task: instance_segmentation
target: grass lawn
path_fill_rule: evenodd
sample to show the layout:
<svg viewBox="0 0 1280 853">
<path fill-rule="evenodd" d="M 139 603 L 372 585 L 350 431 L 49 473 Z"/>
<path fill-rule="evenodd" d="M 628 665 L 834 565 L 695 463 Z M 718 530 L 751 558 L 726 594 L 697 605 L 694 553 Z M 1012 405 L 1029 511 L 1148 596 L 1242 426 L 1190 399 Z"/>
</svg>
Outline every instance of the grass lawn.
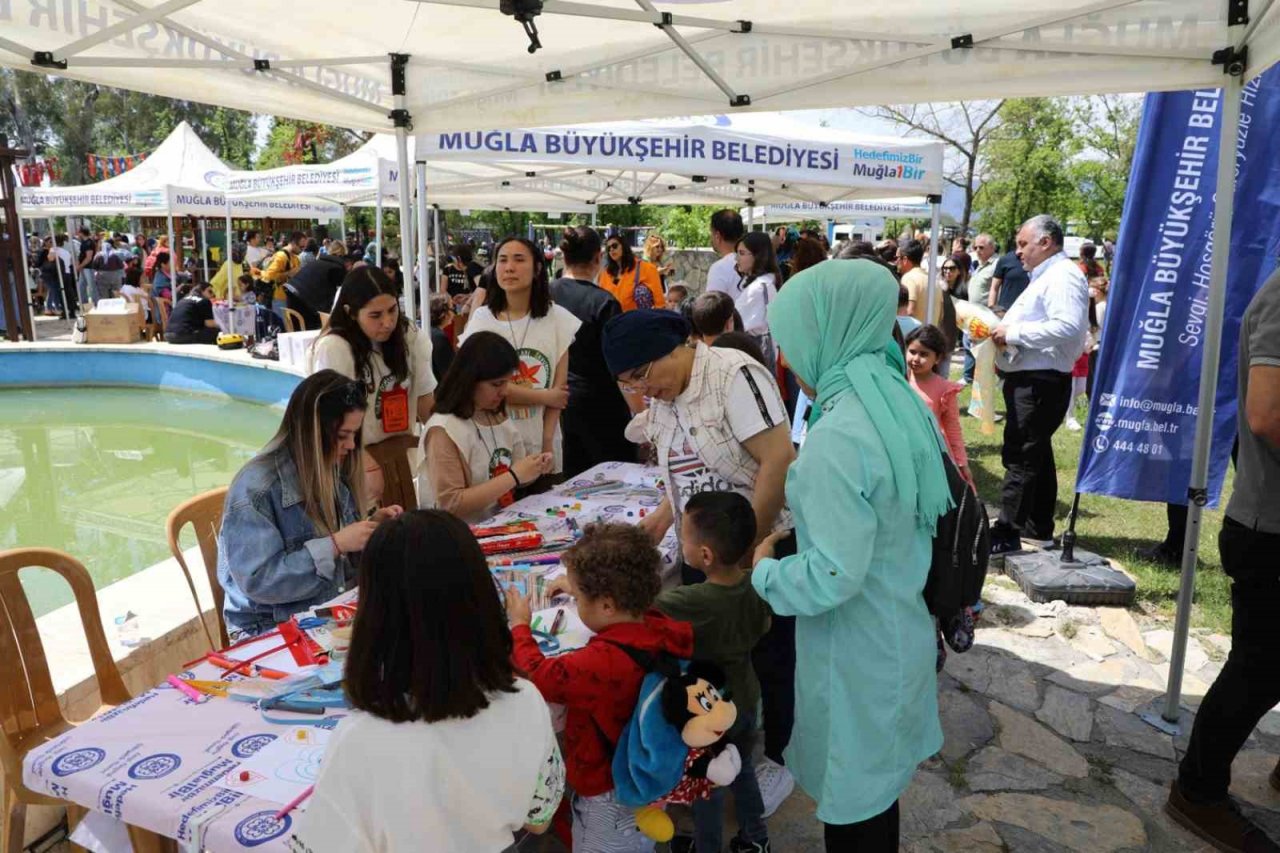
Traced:
<svg viewBox="0 0 1280 853">
<path fill-rule="evenodd" d="M 1136 550 L 1162 541 L 1168 529 L 1164 505 L 1087 494 L 1082 496 L 1076 529 L 1080 546 L 1118 561 L 1137 581 L 1138 606 L 1149 614 L 1172 618 L 1175 611 L 1179 582 L 1179 571 L 1139 559 Z M 1221 510 L 1207 510 L 1204 515 L 1200 533 L 1199 559 L 1192 626 L 1230 634 L 1230 580 L 1223 574 L 1216 540 L 1223 519 Z M 972 470 L 981 497 L 990 506 L 993 519 L 998 509 L 999 493 L 1004 471 L 1000 456 L 1003 423 L 997 423 L 995 435 L 983 436 L 978 420 L 962 414 L 961 421 Z M 1059 488 L 1055 536 L 1066 530 L 1084 432 L 1072 432 L 1063 427 L 1055 434 L 1054 442 Z M 1231 491 L 1235 472 L 1229 470 L 1224 488 L 1222 504 Z M 1087 420 L 1087 411 L 1082 401 L 1075 415 L 1082 424 Z M 967 389 L 960 397 L 962 413 L 966 410 L 969 396 Z M 1003 411 L 1003 402 L 997 400 L 997 409 Z"/>
</svg>

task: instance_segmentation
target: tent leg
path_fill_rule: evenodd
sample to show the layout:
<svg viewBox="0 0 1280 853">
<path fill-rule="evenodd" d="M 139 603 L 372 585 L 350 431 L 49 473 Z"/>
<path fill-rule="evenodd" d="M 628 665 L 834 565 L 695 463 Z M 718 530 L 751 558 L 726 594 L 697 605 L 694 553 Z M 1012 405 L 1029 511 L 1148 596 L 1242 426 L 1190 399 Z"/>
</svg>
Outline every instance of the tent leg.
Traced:
<svg viewBox="0 0 1280 853">
<path fill-rule="evenodd" d="M 227 266 L 227 293 L 229 302 L 235 302 L 234 295 L 238 286 L 239 275 L 237 275 L 231 265 L 233 261 L 232 253 L 234 241 L 231 200 L 229 195 L 226 199 L 225 232 L 225 257 L 224 262 Z"/>
<path fill-rule="evenodd" d="M 340 231 L 340 236 L 345 245 L 345 243 L 347 238 L 346 221 L 347 210 L 345 205 L 341 206 Z"/>
<path fill-rule="evenodd" d="M 433 229 L 433 239 L 435 250 L 435 255 L 437 267 L 437 271 L 442 270 L 444 261 L 441 230 L 442 224 L 439 207 L 432 207 Z M 441 293 L 448 292 L 440 287 L 439 278 L 437 274 L 437 280 L 433 283 L 433 287 Z"/>
<path fill-rule="evenodd" d="M 1207 501 L 1208 478 L 1226 296 L 1227 272 L 1236 186 L 1235 165 L 1244 79 L 1242 74 L 1227 75 L 1223 91 L 1222 117 L 1220 122 L 1212 264 L 1204 340 L 1201 347 L 1202 357 L 1194 449 L 1190 479 L 1188 515 L 1167 691 L 1161 716 L 1167 723 L 1178 722 L 1187 639 L 1189 632 L 1203 506 Z"/>
<path fill-rule="evenodd" d="M 424 318 L 423 327 L 428 328 L 430 313 L 430 296 L 434 289 L 431 282 L 429 246 L 428 215 L 425 163 L 419 163 L 415 165 L 416 189 L 416 209 L 418 265 L 419 269 L 418 284 L 421 312 Z"/>
<path fill-rule="evenodd" d="M 204 281 L 207 285 L 210 280 L 208 251 L 206 222 L 202 215 L 200 222 L 200 234 L 201 250 L 203 262 Z"/>
<path fill-rule="evenodd" d="M 375 259 L 378 266 L 381 267 L 382 256 L 383 248 L 382 244 L 383 238 L 383 199 L 380 191 L 375 206 Z"/>
<path fill-rule="evenodd" d="M 928 248 L 928 279 L 926 301 L 926 324 L 935 324 L 941 319 L 935 316 L 935 301 L 938 285 L 939 263 L 937 259 L 937 249 L 939 244 L 940 212 L 941 195 L 930 195 L 929 200 L 931 207 L 931 221 L 930 244 Z"/>
<path fill-rule="evenodd" d="M 178 259 L 177 250 L 175 239 L 174 221 L 171 209 L 167 213 L 167 234 L 169 247 L 171 279 L 173 280 L 173 293 L 176 297 L 177 287 Z"/>
<path fill-rule="evenodd" d="M 747 208 L 747 218 L 746 229 L 748 233 L 754 230 L 754 218 L 755 208 L 753 204 Z"/>
<path fill-rule="evenodd" d="M 413 200 L 410 179 L 410 168 L 411 162 L 408 155 L 408 128 L 402 125 L 395 128 L 397 148 L 398 180 L 398 195 L 400 226 L 400 260 L 406 281 L 404 297 L 406 315 L 411 325 L 415 323 L 417 314 L 417 306 L 413 284 L 415 269 L 415 243 L 413 225 Z M 396 109 L 405 109 L 405 97 L 398 94 L 395 98 Z M 379 243 L 379 250 L 383 249 Z"/>
</svg>

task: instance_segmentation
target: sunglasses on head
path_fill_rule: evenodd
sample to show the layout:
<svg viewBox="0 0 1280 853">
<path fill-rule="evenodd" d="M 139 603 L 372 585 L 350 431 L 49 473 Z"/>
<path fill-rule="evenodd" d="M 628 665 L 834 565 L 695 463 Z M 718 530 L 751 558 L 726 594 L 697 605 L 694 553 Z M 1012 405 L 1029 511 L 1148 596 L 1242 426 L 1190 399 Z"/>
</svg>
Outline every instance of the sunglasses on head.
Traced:
<svg viewBox="0 0 1280 853">
<path fill-rule="evenodd" d="M 337 386 L 324 393 L 322 397 L 336 396 L 345 407 L 358 407 L 364 405 L 366 401 L 366 389 L 363 381 L 353 380 Z"/>
</svg>

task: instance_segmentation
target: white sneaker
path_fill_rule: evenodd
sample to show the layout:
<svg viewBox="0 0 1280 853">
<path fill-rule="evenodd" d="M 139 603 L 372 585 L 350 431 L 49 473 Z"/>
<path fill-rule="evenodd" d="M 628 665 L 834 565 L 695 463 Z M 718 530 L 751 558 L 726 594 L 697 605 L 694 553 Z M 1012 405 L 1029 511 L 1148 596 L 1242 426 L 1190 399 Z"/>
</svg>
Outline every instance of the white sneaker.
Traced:
<svg viewBox="0 0 1280 853">
<path fill-rule="evenodd" d="M 764 806 L 763 817 L 769 818 L 793 792 L 795 785 L 795 780 L 787 768 L 774 762 L 763 756 L 754 769 Z"/>
<path fill-rule="evenodd" d="M 1067 418 L 1065 424 L 1068 430 L 1073 432 L 1082 430 L 1082 426 L 1074 416 L 1072 416 Z"/>
</svg>

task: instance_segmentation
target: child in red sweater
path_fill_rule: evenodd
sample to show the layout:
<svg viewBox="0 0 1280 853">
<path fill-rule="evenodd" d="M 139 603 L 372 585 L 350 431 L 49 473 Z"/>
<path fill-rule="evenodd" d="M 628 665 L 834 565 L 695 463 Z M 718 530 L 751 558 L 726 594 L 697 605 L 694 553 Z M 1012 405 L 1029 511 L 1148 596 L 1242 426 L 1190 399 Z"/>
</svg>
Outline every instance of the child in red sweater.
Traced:
<svg viewBox="0 0 1280 853">
<path fill-rule="evenodd" d="M 627 524 L 588 525 L 581 539 L 564 554 L 563 561 L 568 571 L 566 588 L 576 599 L 580 618 L 595 634 L 584 649 L 551 658 L 544 657 L 530 631 L 531 610 L 528 601 L 509 588 L 507 592 L 507 609 L 513 637 L 515 663 L 539 689 L 546 702 L 565 705 L 564 756 L 567 780 L 575 793 L 572 800 L 573 848 L 579 851 L 654 851 L 654 843 L 636 830 L 632 810 L 614 802 L 611 766 L 614 748 L 634 709 L 645 673 L 617 643 L 648 652 L 665 651 L 677 657 L 690 658 L 694 649 L 691 624 L 673 620 L 650 608 L 659 593 L 661 558 L 644 532 Z"/>
</svg>

